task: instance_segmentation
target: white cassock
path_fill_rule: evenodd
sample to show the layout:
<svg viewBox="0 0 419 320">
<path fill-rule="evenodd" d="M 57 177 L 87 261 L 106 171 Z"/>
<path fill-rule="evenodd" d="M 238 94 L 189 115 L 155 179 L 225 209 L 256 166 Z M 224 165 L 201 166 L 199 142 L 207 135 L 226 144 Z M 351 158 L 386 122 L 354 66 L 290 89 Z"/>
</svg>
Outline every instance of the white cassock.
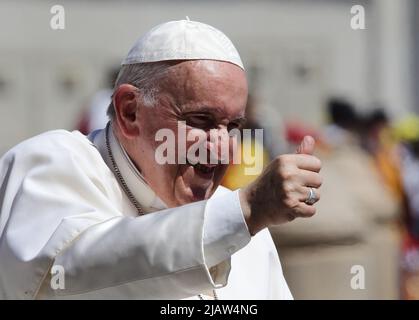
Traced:
<svg viewBox="0 0 419 320">
<path fill-rule="evenodd" d="M 114 136 L 110 133 L 110 146 L 117 165 L 128 187 L 147 214 L 140 216 L 121 187 L 113 169 L 106 146 L 105 130 L 94 131 L 88 138 L 78 132 L 59 130 L 45 133 L 23 142 L 9 151 L 0 161 L 0 298 L 5 299 L 111 299 L 172 299 L 197 298 L 198 292 L 211 297 L 214 287 L 219 299 L 293 299 L 282 273 L 276 249 L 267 228 L 251 238 L 242 215 L 237 191 L 230 191 L 220 186 L 211 199 L 169 209 L 163 203 L 147 185 Z M 64 289 L 53 289 L 55 270 L 64 270 Z"/>
</svg>

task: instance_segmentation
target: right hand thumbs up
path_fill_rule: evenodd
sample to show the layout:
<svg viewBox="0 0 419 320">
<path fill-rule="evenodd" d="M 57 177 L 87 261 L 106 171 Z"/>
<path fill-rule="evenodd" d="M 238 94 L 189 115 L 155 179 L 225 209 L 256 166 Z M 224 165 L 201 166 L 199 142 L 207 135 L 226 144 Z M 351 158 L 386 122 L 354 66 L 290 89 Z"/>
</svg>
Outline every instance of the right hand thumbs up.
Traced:
<svg viewBox="0 0 419 320">
<path fill-rule="evenodd" d="M 314 153 L 315 141 L 313 137 L 309 136 L 305 136 L 301 142 L 299 146 L 296 151 L 297 154 L 306 154 L 311 155 Z"/>
<path fill-rule="evenodd" d="M 319 174 L 321 167 L 321 163 L 319 159 L 313 155 L 315 144 L 314 138 L 306 135 L 294 154 L 287 154 L 278 156 L 267 166 L 258 179 L 240 191 L 240 201 L 244 216 L 250 232 L 253 235 L 264 228 L 290 221 L 297 217 L 309 217 L 315 214 L 316 210 L 313 205 L 306 203 L 307 202 L 311 187 L 315 194 L 317 200 L 321 197 L 318 188 L 322 185 L 322 180 Z"/>
</svg>

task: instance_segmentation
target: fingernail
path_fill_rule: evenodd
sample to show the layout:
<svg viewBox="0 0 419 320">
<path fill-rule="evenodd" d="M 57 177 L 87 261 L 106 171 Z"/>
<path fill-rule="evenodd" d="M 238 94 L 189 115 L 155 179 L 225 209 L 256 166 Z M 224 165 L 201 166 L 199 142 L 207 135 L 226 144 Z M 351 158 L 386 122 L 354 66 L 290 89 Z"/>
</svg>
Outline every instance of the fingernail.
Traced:
<svg viewBox="0 0 419 320">
<path fill-rule="evenodd" d="M 305 136 L 302 142 L 302 146 L 305 150 L 308 146 L 308 142 L 306 138 Z"/>
</svg>

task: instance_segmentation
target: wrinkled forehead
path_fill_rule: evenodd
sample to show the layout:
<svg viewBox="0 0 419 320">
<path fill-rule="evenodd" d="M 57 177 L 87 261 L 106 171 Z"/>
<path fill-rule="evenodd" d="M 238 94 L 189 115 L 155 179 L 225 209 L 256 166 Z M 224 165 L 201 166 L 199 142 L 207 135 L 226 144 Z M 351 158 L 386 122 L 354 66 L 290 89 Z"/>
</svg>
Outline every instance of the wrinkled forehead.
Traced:
<svg viewBox="0 0 419 320">
<path fill-rule="evenodd" d="M 247 97 L 247 84 L 246 75 L 243 69 L 231 63 L 212 60 L 191 60 L 177 63 L 169 68 L 166 76 L 162 80 L 160 84 L 163 93 L 169 94 L 177 105 L 184 110 L 190 111 L 193 108 L 198 108 L 204 111 L 225 112 L 225 107 L 229 106 L 234 109 L 245 108 Z"/>
</svg>

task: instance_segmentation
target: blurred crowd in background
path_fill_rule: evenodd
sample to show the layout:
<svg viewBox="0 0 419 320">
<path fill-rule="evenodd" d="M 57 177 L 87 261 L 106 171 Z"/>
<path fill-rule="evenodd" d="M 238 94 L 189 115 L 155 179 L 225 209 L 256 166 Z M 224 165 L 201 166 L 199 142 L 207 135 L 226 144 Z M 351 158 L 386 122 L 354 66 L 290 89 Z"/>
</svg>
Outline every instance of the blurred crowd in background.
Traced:
<svg viewBox="0 0 419 320">
<path fill-rule="evenodd" d="M 310 220 L 293 223 L 292 227 L 287 226 L 272 228 L 271 232 L 281 253 L 286 273 L 290 273 L 288 280 L 296 298 L 306 299 L 315 298 L 338 298 L 334 292 L 342 290 L 340 298 L 351 298 L 350 290 L 360 290 L 368 286 L 373 298 L 389 298 L 419 299 L 419 192 L 419 116 L 412 114 L 399 121 L 393 121 L 382 107 L 374 106 L 367 112 L 359 112 L 350 100 L 340 97 L 330 97 L 324 106 L 327 122 L 321 127 L 314 127 L 302 121 L 292 121 L 281 125 L 286 142 L 283 152 L 294 152 L 304 137 L 309 134 L 315 138 L 317 147 L 316 154 L 323 162 L 325 183 L 318 215 Z M 75 129 L 85 134 L 104 127 L 108 121 L 106 111 L 111 100 L 112 88 L 118 73 L 118 68 L 112 68 L 108 74 L 108 87 L 98 90 L 84 108 Z M 270 134 L 256 117 L 257 103 L 251 94 L 248 100 L 245 129 L 264 129 L 263 139 L 259 142 L 253 134 L 249 140 L 243 135 L 241 146 L 249 144 L 254 155 L 256 143 L 262 147 L 265 166 L 276 154 L 276 149 L 272 148 L 264 137 Z M 222 182 L 224 186 L 234 190 L 246 185 L 258 177 L 245 173 L 246 163 L 230 165 Z M 330 275 L 348 271 L 354 266 L 367 267 L 368 278 L 361 288 L 346 287 L 343 281 L 330 282 Z M 321 265 L 331 259 L 335 261 L 325 268 Z M 349 250 L 341 261 L 338 257 L 342 252 Z M 317 261 L 313 264 L 309 263 L 311 257 Z"/>
<path fill-rule="evenodd" d="M 419 1 L 412 0 L 227 1 L 140 1 L 75 1 L 63 3 L 66 13 L 66 30 L 57 31 L 49 30 L 50 8 L 56 2 L 44 1 L 22 3 L 6 0 L 0 3 L 0 155 L 13 145 L 35 134 L 54 129 L 79 130 L 86 134 L 107 124 L 106 113 L 120 61 L 137 37 L 152 26 L 165 21 L 182 19 L 186 16 L 212 25 L 224 31 L 238 48 L 247 70 L 250 92 L 247 111 L 247 129 L 264 128 L 263 141 L 242 141 L 242 144 L 262 144 L 265 164 L 279 153 L 294 152 L 304 135 L 312 135 L 317 142 L 316 155 L 322 160 L 324 181 L 316 215 L 309 219 L 299 219 L 270 230 L 279 251 L 286 279 L 295 299 L 419 299 L 419 97 L 417 88 L 419 77 L 419 19 Z M 256 176 L 244 175 L 244 166 L 232 165 L 222 183 L 233 190 L 251 182 Z M 355 3 L 365 7 L 366 30 L 352 30 L 350 26 L 351 8 Z"/>
<path fill-rule="evenodd" d="M 284 133 L 287 143 L 286 152 L 294 152 L 306 134 L 315 137 L 317 144 L 316 154 L 322 161 L 324 182 L 321 201 L 318 205 L 318 214 L 311 219 L 295 221 L 291 224 L 273 228 L 271 232 L 280 251 L 286 275 L 295 296 L 302 299 L 321 298 L 359 298 L 364 295 L 338 279 L 349 279 L 345 274 L 354 267 L 361 267 L 363 271 L 364 289 L 368 288 L 368 293 L 364 297 L 379 299 L 419 299 L 419 193 L 419 117 L 413 114 L 399 121 L 393 121 L 381 107 L 373 107 L 370 111 L 362 113 L 347 99 L 331 97 L 324 106 L 328 120 L 323 127 L 315 128 L 301 121 L 286 123 Z M 244 175 L 243 166 L 233 165 L 224 180 L 224 185 L 233 189 L 238 188 L 256 178 Z M 251 118 L 250 128 L 263 128 Z M 273 155 L 265 143 L 267 153 Z"/>
</svg>

